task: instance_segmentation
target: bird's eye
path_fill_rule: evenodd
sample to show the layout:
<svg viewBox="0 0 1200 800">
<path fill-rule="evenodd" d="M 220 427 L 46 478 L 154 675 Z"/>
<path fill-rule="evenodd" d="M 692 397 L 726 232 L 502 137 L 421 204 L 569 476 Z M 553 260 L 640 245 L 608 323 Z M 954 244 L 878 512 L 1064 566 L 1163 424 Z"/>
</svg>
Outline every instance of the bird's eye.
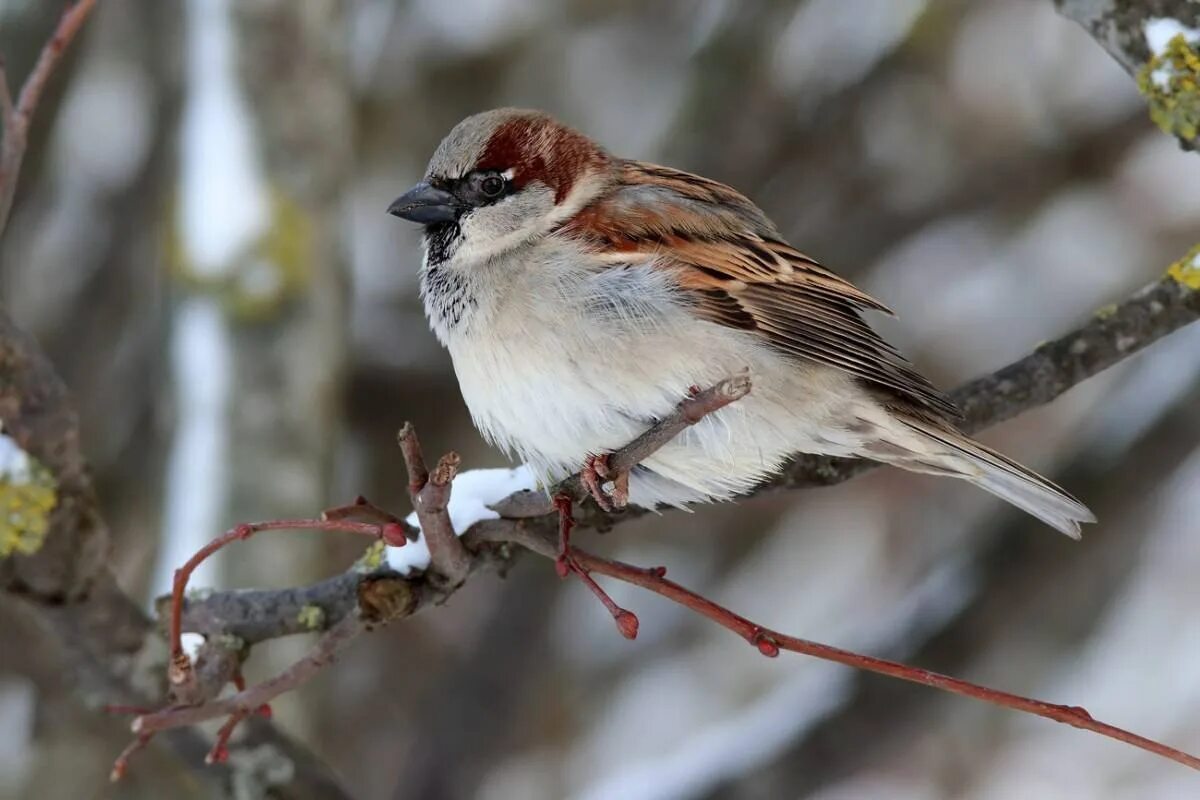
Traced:
<svg viewBox="0 0 1200 800">
<path fill-rule="evenodd" d="M 498 175 L 493 174 L 485 176 L 480 185 L 480 189 L 485 196 L 489 198 L 494 198 L 503 193 L 505 186 L 505 181 Z"/>
</svg>

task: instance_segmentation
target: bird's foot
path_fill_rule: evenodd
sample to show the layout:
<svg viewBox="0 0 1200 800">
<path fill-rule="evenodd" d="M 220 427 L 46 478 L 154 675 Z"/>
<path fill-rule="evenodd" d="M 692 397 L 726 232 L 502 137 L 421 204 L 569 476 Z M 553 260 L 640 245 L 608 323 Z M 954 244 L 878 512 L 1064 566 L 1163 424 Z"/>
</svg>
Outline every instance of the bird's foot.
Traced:
<svg viewBox="0 0 1200 800">
<path fill-rule="evenodd" d="M 627 471 L 616 471 L 611 469 L 608 463 L 608 455 L 588 455 L 580 472 L 581 482 L 589 494 L 601 509 L 608 512 L 624 508 L 628 504 L 629 490 L 629 475 Z"/>
</svg>

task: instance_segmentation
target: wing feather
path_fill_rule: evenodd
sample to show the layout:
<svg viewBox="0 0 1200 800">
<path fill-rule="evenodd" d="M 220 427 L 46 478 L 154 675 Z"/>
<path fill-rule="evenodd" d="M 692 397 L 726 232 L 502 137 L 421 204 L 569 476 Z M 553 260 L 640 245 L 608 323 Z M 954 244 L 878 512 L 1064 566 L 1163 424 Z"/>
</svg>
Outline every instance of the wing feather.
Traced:
<svg viewBox="0 0 1200 800">
<path fill-rule="evenodd" d="M 861 311 L 870 310 L 891 314 L 886 306 L 782 240 L 766 216 L 744 196 L 716 181 L 657 165 L 631 161 L 622 163 L 616 185 L 562 226 L 559 233 L 588 242 L 608 262 L 623 265 L 643 258 L 671 271 L 699 315 L 712 322 L 756 333 L 781 352 L 838 368 L 900 399 L 943 417 L 958 418 L 959 411 L 861 318 Z"/>
</svg>

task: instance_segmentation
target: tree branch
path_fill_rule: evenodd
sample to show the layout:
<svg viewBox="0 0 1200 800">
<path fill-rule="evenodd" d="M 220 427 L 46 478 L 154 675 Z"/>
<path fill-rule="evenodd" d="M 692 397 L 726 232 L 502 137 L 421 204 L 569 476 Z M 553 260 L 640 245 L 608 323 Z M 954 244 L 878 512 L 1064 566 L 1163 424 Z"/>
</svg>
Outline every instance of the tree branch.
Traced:
<svg viewBox="0 0 1200 800">
<path fill-rule="evenodd" d="M 742 637 L 766 656 L 775 657 L 785 650 L 912 682 L 1053 720 L 1120 741 L 1200 771 L 1200 758 L 1110 724 L 1096 720 L 1082 707 L 1051 703 L 986 687 L 942 674 L 784 634 L 762 626 L 666 578 L 665 567 L 644 568 L 596 556 L 574 547 L 571 554 L 584 570 L 633 584 L 665 597 L 713 621 Z M 277 677 L 231 697 L 199 706 L 171 708 L 136 718 L 132 729 L 139 738 L 129 747 L 137 749 L 145 734 L 193 724 L 229 714 L 229 718 L 213 752 L 218 755 L 233 725 L 253 709 L 314 676 L 352 638 L 364 629 L 357 615 L 348 615 L 326 634 L 307 657 Z M 552 533 L 514 521 L 492 521 L 478 524 L 472 530 L 476 543 L 515 544 L 550 559 L 558 557 L 558 544 Z M 403 615 L 414 613 L 425 604 L 410 602 Z"/>
<path fill-rule="evenodd" d="M 460 460 L 456 453 L 448 453 L 441 458 L 432 475 L 427 470 L 419 442 L 411 423 L 405 423 L 398 436 L 409 479 L 409 493 L 429 552 L 433 571 L 447 581 L 450 586 L 458 586 L 466 579 L 471 567 L 471 559 L 454 530 L 448 512 L 452 481 L 457 472 Z"/>
<path fill-rule="evenodd" d="M 1086 324 L 998 371 L 965 384 L 951 395 L 964 411 L 964 428 L 973 431 L 1050 401 L 1073 386 L 1200 317 L 1200 292 L 1191 285 L 1191 253 L 1164 277 L 1115 307 L 1096 313 Z M 766 629 L 666 579 L 665 568 L 644 569 L 596 557 L 575 547 L 573 553 L 585 570 L 635 584 L 675 600 L 737 633 L 770 657 L 784 649 L 939 688 L 1091 730 L 1200 770 L 1200 759 L 1091 718 L 1083 709 L 1025 698 L 898 663 L 861 655 Z M 404 579 L 380 571 L 360 575 L 354 572 L 304 589 L 279 592 L 218 593 L 186 603 L 182 611 L 183 627 L 209 633 L 222 629 L 244 631 L 256 637 L 293 632 L 294 626 L 275 623 L 262 607 L 278 605 L 291 611 L 300 597 L 325 609 L 344 610 L 341 617 L 328 615 L 322 625 L 336 629 L 363 609 L 363 586 L 385 596 L 395 594 L 404 600 L 383 615 L 387 620 L 411 615 L 454 592 L 461 582 Z M 544 493 L 516 492 L 495 505 L 503 518 L 476 523 L 460 540 L 451 529 L 443 500 L 448 498 L 449 481 L 439 482 L 438 471 L 453 473 L 458 462 L 444 459 L 432 477 L 428 475 L 414 431 L 407 424 L 400 436 L 415 502 L 433 484 L 438 492 L 424 508 L 423 528 L 457 544 L 465 561 L 455 567 L 464 577 L 479 567 L 506 567 L 518 551 L 508 548 L 513 544 L 552 559 L 559 555 L 553 510 Z M 747 377 L 729 379 L 682 402 L 677 410 L 609 458 L 616 469 L 630 469 L 695 421 L 744 395 L 750 389 Z M 168 708 L 134 731 L 165 729 L 246 710 L 278 687 L 292 688 L 316 672 L 309 666 L 220 702 L 188 709 L 187 714 Z M 870 467 L 867 461 L 801 457 L 778 479 L 758 489 L 826 485 L 844 480 Z M 612 516 L 593 510 L 587 521 L 593 526 L 610 525 L 638 514 L 634 509 Z M 579 476 L 573 475 L 556 488 L 581 496 Z M 326 646 L 319 643 L 309 658 L 321 659 Z M 379 519 L 396 519 L 378 509 L 374 514 Z M 339 649 L 349 639 L 338 635 Z"/>
<path fill-rule="evenodd" d="M 1176 137 L 1186 149 L 1196 150 L 1200 143 L 1200 90 L 1196 87 L 1200 74 L 1200 40 L 1185 32 L 1200 29 L 1200 4 L 1185 0 L 1053 0 L 1060 13 L 1080 24 L 1135 80 L 1148 105 L 1151 118 L 1165 132 Z M 1152 50 L 1151 34 L 1160 37 L 1158 52 Z"/>
<path fill-rule="evenodd" d="M 5 228 L 15 194 L 21 166 L 27 144 L 29 128 L 44 89 L 67 47 L 72 41 L 95 4 L 95 0 L 79 0 L 64 11 L 51 38 L 42 49 L 32 71 L 25 81 L 14 106 L 4 65 L 0 61 L 0 119 L 4 127 L 3 141 L 0 145 L 0 232 Z"/>
</svg>

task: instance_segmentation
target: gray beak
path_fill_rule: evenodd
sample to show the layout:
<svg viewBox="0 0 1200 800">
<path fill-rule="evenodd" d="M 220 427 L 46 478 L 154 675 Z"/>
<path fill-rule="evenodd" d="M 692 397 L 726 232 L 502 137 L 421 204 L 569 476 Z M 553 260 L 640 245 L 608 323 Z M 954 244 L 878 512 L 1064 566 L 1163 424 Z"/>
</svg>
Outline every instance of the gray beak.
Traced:
<svg viewBox="0 0 1200 800">
<path fill-rule="evenodd" d="M 450 193 L 422 181 L 391 203 L 387 210 L 389 214 L 414 222 L 426 225 L 436 223 L 454 221 L 457 216 L 457 199 Z"/>
</svg>

